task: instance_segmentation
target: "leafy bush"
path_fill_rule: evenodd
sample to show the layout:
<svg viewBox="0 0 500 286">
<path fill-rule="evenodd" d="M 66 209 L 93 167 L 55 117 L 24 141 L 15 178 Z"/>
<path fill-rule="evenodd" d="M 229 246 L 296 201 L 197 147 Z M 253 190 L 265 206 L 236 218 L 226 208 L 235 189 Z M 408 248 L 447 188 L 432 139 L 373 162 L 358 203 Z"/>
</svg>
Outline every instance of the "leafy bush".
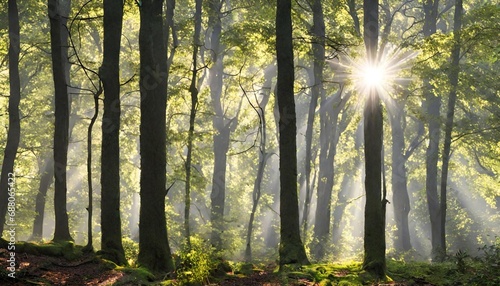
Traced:
<svg viewBox="0 0 500 286">
<path fill-rule="evenodd" d="M 495 244 L 488 246 L 482 246 L 479 250 L 484 254 L 476 258 L 477 264 L 475 267 L 475 271 L 469 281 L 470 285 L 500 285 L 500 238 L 497 237 Z"/>
<path fill-rule="evenodd" d="M 185 245 L 179 254 L 180 264 L 177 269 L 177 278 L 182 285 L 200 285 L 208 281 L 211 270 L 216 267 L 215 249 L 210 244 L 201 238 L 194 235 L 191 239 L 191 247 L 190 249 Z"/>
<path fill-rule="evenodd" d="M 124 249 L 125 255 L 126 258 L 130 266 L 135 266 L 136 260 L 138 256 L 139 251 L 139 247 L 138 243 L 131 239 L 127 237 L 122 238 L 122 244 Z"/>
</svg>

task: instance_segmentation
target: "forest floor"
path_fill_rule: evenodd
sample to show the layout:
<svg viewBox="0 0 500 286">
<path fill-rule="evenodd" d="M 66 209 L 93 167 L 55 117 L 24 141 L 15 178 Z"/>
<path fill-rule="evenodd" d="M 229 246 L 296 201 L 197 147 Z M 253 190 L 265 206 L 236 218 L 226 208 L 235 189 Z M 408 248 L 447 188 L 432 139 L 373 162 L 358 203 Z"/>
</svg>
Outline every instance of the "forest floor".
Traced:
<svg viewBox="0 0 500 286">
<path fill-rule="evenodd" d="M 454 262 L 432 264 L 425 262 L 404 262 L 388 260 L 388 280 L 382 283 L 369 282 L 364 275 L 359 262 L 322 264 L 315 264 L 294 269 L 289 269 L 283 272 L 276 272 L 277 266 L 273 262 L 265 265 L 240 264 L 240 271 L 235 267 L 229 271 L 221 273 L 204 281 L 203 285 L 242 286 L 246 285 L 283 286 L 288 285 L 299 286 L 358 285 L 391 285 L 395 286 L 412 285 L 425 286 L 458 285 L 500 285 L 495 283 L 500 282 L 497 260 L 492 263 L 466 261 L 461 271 Z M 150 273 L 140 268 L 120 267 L 99 258 L 94 254 L 84 254 L 74 259 L 69 260 L 61 256 L 56 257 L 47 255 L 24 253 L 16 253 L 16 267 L 15 278 L 8 277 L 8 271 L 10 253 L 6 250 L 0 247 L 0 285 L 68 285 L 73 286 L 98 285 L 182 285 L 179 280 L 170 278 L 155 280 Z M 241 270 L 242 265 L 247 271 Z"/>
<path fill-rule="evenodd" d="M 7 277 L 8 271 L 7 272 L 9 253 L 4 249 L 0 249 L 0 262 L 1 270 L 0 285 L 13 285 L 17 286 L 26 285 L 69 285 L 73 286 L 86 285 L 90 286 L 99 285 L 159 285 L 161 282 L 148 281 L 133 271 L 110 269 L 109 265 L 97 259 L 93 254 L 89 255 L 85 255 L 75 260 L 68 260 L 63 257 L 53 257 L 45 255 L 38 255 L 21 253 L 16 256 L 16 261 L 18 265 L 16 268 L 15 278 Z M 224 278 L 219 278 L 217 283 L 212 283 L 208 281 L 207 285 L 220 285 L 224 286 L 237 285 L 265 285 L 269 286 L 288 285 L 318 285 L 303 279 L 290 279 L 286 284 L 282 284 L 282 279 L 274 272 L 274 267 L 270 267 L 260 272 L 256 272 L 249 275 L 229 275 Z"/>
</svg>

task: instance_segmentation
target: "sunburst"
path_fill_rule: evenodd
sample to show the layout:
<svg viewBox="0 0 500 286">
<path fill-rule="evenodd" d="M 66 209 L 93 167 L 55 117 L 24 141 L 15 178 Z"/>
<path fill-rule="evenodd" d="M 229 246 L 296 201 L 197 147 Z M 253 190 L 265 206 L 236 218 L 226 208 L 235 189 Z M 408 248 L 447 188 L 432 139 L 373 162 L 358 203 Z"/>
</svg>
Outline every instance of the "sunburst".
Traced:
<svg viewBox="0 0 500 286">
<path fill-rule="evenodd" d="M 386 105 L 390 105 L 395 91 L 395 87 L 405 87 L 413 78 L 402 74 L 411 67 L 412 61 L 418 53 L 395 48 L 386 48 L 380 53 L 375 61 L 370 61 L 366 55 L 364 56 L 353 58 L 349 56 L 342 57 L 338 63 L 334 63 L 339 66 L 336 77 L 343 81 L 351 82 L 356 92 L 363 98 L 377 94 Z M 357 102 L 361 103 L 362 99 Z"/>
</svg>

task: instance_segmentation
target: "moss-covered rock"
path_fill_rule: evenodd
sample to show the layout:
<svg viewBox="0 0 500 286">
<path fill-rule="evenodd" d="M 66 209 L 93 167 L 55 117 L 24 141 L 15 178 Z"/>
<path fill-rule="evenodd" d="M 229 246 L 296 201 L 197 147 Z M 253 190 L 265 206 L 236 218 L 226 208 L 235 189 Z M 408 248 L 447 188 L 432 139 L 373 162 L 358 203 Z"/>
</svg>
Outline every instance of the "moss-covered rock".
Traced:
<svg viewBox="0 0 500 286">
<path fill-rule="evenodd" d="M 81 246 L 77 246 L 71 241 L 60 241 L 62 242 L 57 242 L 41 243 L 41 244 L 29 242 L 20 242 L 16 243 L 16 253 L 25 253 L 37 255 L 45 255 L 53 257 L 63 257 L 68 260 L 75 260 L 83 256 L 82 248 Z"/>
</svg>

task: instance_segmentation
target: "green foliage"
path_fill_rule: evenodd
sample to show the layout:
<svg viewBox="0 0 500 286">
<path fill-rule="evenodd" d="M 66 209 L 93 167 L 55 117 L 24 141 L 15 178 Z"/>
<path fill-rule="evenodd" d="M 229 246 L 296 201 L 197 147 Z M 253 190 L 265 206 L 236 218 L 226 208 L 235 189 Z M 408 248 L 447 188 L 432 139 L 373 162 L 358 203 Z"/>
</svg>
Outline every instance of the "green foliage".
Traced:
<svg viewBox="0 0 500 286">
<path fill-rule="evenodd" d="M 194 235 L 191 239 L 191 247 L 190 249 L 185 245 L 183 249 L 179 254 L 180 265 L 177 266 L 177 277 L 181 285 L 200 285 L 203 283 L 208 281 L 211 271 L 217 267 L 217 263 L 216 254 L 213 247 L 205 240 Z"/>
<path fill-rule="evenodd" d="M 468 282 L 472 285 L 500 285 L 500 238 L 497 237 L 495 244 L 487 246 L 486 245 L 480 248 L 482 255 L 476 258 L 472 265 L 472 271 L 473 275 L 469 277 Z"/>
<path fill-rule="evenodd" d="M 388 273 L 395 281 L 402 282 L 406 282 L 409 284 L 426 282 L 435 285 L 498 285 L 500 282 L 500 244 L 498 240 L 496 244 L 480 247 L 481 254 L 476 257 L 469 255 L 466 251 L 459 250 L 454 256 L 448 257 L 447 261 L 442 263 L 414 262 L 408 262 L 388 260 Z"/>
<path fill-rule="evenodd" d="M 459 250 L 455 255 L 456 264 L 458 272 L 464 274 L 466 270 L 466 258 L 467 260 L 470 256 L 465 251 Z"/>
<path fill-rule="evenodd" d="M 139 244 L 133 240 L 128 237 L 124 237 L 123 239 L 122 237 L 122 244 L 125 252 L 125 256 L 127 260 L 129 265 L 133 266 L 136 265 L 136 260 L 138 256 L 139 252 Z"/>
</svg>

